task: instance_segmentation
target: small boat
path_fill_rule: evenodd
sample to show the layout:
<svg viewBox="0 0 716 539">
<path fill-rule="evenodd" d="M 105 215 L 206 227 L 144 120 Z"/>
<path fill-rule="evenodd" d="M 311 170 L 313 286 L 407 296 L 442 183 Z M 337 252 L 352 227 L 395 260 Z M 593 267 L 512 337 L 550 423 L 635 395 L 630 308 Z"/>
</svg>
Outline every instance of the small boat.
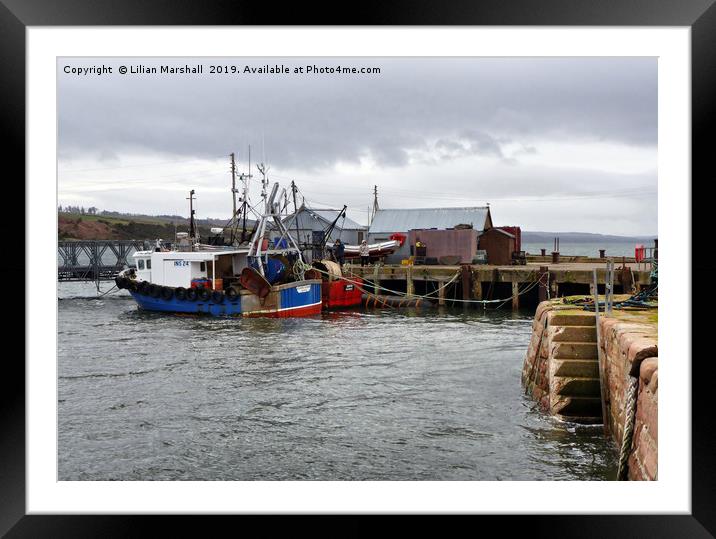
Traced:
<svg viewBox="0 0 716 539">
<path fill-rule="evenodd" d="M 139 251 L 135 253 L 136 267 L 123 270 L 115 280 L 118 287 L 128 290 L 141 310 L 178 313 L 204 313 L 213 315 L 286 317 L 305 316 L 319 314 L 322 308 L 322 280 L 307 278 L 305 272 L 311 267 L 303 262 L 300 250 L 282 222 L 277 198 L 278 183 L 274 183 L 270 195 L 265 194 L 268 180 L 264 177 L 263 186 L 264 210 L 257 220 L 248 245 L 207 245 L 200 243 L 194 220 L 194 211 L 191 205 L 193 190 L 190 194 L 190 232 L 177 234 L 178 243 L 172 250 L 164 249 L 158 244 L 154 251 Z M 279 235 L 272 243 L 266 238 L 268 222 Z"/>
<path fill-rule="evenodd" d="M 402 234 L 394 234 L 389 240 L 368 245 L 370 257 L 379 257 L 391 254 L 401 247 L 405 243 L 406 236 Z M 360 246 L 358 245 L 345 245 L 345 259 L 356 258 L 360 256 L 359 252 Z"/>
</svg>

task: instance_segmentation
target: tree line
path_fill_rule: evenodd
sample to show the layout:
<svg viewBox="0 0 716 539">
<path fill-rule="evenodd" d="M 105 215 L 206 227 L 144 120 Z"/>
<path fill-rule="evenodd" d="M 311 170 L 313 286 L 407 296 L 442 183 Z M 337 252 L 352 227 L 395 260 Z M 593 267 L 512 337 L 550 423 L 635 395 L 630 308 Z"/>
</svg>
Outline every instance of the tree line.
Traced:
<svg viewBox="0 0 716 539">
<path fill-rule="evenodd" d="M 98 212 L 98 208 L 92 207 L 86 208 L 82 206 L 73 206 L 69 205 L 65 206 L 59 205 L 58 208 L 58 212 L 61 212 L 86 215 L 96 215 Z M 103 211 L 99 213 L 104 213 Z"/>
</svg>

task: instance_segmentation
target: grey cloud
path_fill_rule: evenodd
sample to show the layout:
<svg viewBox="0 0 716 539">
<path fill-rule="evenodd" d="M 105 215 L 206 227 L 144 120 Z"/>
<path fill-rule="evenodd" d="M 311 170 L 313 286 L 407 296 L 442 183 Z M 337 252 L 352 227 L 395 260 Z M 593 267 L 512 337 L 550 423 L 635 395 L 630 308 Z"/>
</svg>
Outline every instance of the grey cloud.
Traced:
<svg viewBox="0 0 716 539">
<path fill-rule="evenodd" d="M 475 155 L 492 156 L 500 159 L 504 158 L 503 152 L 500 144 L 495 138 L 488 134 L 477 130 L 468 129 L 460 132 L 456 138 L 452 139 L 439 139 L 435 144 L 435 149 L 442 152 L 441 159 L 447 159 Z"/>
<path fill-rule="evenodd" d="M 304 59 L 270 59 L 272 63 L 294 66 L 318 63 L 381 67 L 381 75 L 249 75 L 201 76 L 109 75 L 84 77 L 59 73 L 59 154 L 67 158 L 107 153 L 160 153 L 188 157 L 210 157 L 244 150 L 250 142 L 259 158 L 264 139 L 267 159 L 278 167 L 317 170 L 340 162 L 356 162 L 367 153 L 381 165 L 404 166 L 410 152 L 427 148 L 431 140 L 456 141 L 462 137 L 468 152 L 504 158 L 500 141 L 511 140 L 529 145 L 539 138 L 602 140 L 635 145 L 656 145 L 657 59 L 637 58 L 392 58 Z M 219 63 L 263 65 L 266 59 L 221 59 Z M 99 62 L 95 59 L 58 60 L 58 65 L 86 66 Z M 143 65 L 186 64 L 184 60 L 146 59 Z M 111 59 L 102 63 L 114 66 L 137 64 L 140 60 Z"/>
</svg>

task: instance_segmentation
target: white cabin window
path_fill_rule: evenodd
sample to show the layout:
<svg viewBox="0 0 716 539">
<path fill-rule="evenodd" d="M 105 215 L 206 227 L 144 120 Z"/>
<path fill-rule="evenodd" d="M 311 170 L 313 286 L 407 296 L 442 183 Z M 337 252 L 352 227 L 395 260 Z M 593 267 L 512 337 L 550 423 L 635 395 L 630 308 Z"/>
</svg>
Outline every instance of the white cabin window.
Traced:
<svg viewBox="0 0 716 539">
<path fill-rule="evenodd" d="M 139 270 L 143 270 L 145 266 L 144 261 L 143 259 L 138 259 L 138 268 Z"/>
<path fill-rule="evenodd" d="M 200 271 L 202 272 L 206 271 L 206 263 L 204 262 L 200 262 Z"/>
<path fill-rule="evenodd" d="M 146 263 L 146 267 L 147 269 L 151 269 L 151 259 L 147 259 Z"/>
</svg>

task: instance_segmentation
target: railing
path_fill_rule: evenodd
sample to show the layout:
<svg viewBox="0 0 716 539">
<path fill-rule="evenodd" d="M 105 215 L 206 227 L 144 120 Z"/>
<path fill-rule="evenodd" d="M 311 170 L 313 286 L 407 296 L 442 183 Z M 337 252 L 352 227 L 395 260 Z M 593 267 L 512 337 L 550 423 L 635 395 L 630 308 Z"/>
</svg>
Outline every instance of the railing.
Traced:
<svg viewBox="0 0 716 539">
<path fill-rule="evenodd" d="M 135 251 L 145 249 L 149 243 L 142 240 L 80 240 L 76 241 L 58 241 L 58 281 L 90 281 L 111 280 L 123 269 L 130 265 L 129 256 Z"/>
</svg>

